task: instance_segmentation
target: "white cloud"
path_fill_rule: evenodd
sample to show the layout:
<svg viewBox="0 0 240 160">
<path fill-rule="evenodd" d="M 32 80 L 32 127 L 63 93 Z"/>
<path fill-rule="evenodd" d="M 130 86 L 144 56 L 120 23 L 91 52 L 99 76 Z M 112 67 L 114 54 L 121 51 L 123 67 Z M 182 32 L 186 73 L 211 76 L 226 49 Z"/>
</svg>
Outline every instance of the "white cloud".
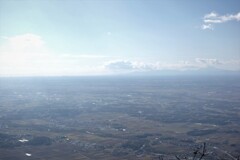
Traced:
<svg viewBox="0 0 240 160">
<path fill-rule="evenodd" d="M 87 62 L 90 61 L 94 62 L 106 57 L 104 56 L 90 54 L 92 55 L 84 54 L 81 55 L 77 54 L 67 54 L 55 53 L 45 46 L 45 43 L 41 36 L 33 34 L 27 33 L 28 34 L 19 35 L 11 37 L 1 37 L 5 40 L 0 46 L 0 75 L 73 75 L 90 74 L 88 73 L 95 74 L 102 73 L 103 68 L 96 66 L 98 67 L 88 65 Z"/>
<path fill-rule="evenodd" d="M 227 61 L 220 61 L 216 59 L 206 58 L 196 58 L 195 60 L 190 62 L 188 61 L 181 61 L 174 63 L 168 63 L 159 61 L 152 63 L 147 63 L 135 61 L 125 60 L 120 60 L 107 62 L 104 66 L 104 68 L 108 70 L 108 71 L 124 73 L 129 72 L 141 72 L 156 71 L 169 70 L 176 71 L 197 70 L 207 68 L 214 68 L 228 70 L 240 70 L 239 66 L 240 64 L 240 60 L 234 61 L 231 60 Z"/>
<path fill-rule="evenodd" d="M 116 72 L 116 70 L 118 71 L 129 70 L 129 71 L 134 69 L 135 68 L 133 62 L 132 62 L 125 60 L 118 60 L 114 61 L 111 61 L 106 63 L 105 66 L 106 69 L 115 70 Z"/>
<path fill-rule="evenodd" d="M 209 30 L 213 30 L 213 28 L 212 24 L 204 24 L 200 27 L 204 30 L 209 29 Z"/>
<path fill-rule="evenodd" d="M 211 29 L 212 31 L 213 27 L 213 24 L 226 23 L 224 22 L 233 21 L 240 21 L 240 12 L 236 13 L 237 14 L 233 14 L 219 15 L 219 14 L 215 12 L 210 12 L 212 13 L 207 14 L 203 17 L 203 21 L 204 23 L 201 28 L 204 30 L 207 29 Z"/>
<path fill-rule="evenodd" d="M 200 64 L 209 65 L 219 65 L 223 64 L 223 63 L 216 59 L 212 59 L 202 58 L 196 58 L 195 61 Z"/>
<path fill-rule="evenodd" d="M 219 15 L 215 12 L 211 12 L 211 13 L 205 15 L 204 18 L 205 19 L 211 18 L 215 18 Z"/>
<path fill-rule="evenodd" d="M 232 14 L 228 14 L 221 16 L 214 12 L 212 12 L 210 13 L 205 15 L 204 18 L 204 22 L 207 23 L 223 23 L 228 21 L 237 20 L 235 21 L 240 21 L 240 12 L 234 15 Z"/>
<path fill-rule="evenodd" d="M 15 52 L 31 52 L 42 51 L 44 44 L 44 42 L 40 36 L 28 33 L 27 34 L 14 36 L 12 37 L 2 37 L 8 42 L 3 46 L 1 46 L 1 49 L 4 50 Z"/>
<path fill-rule="evenodd" d="M 5 41 L 0 47 L 0 74 L 7 73 L 8 71 L 10 75 L 12 72 L 16 72 L 20 70 L 24 70 L 23 68 L 30 70 L 30 68 L 34 68 L 40 60 L 48 59 L 49 57 L 44 53 L 46 53 L 46 49 L 44 46 L 44 42 L 41 38 L 40 36 L 32 34 L 23 34 L 25 35 L 21 35 L 10 37 L 4 37 Z"/>
<path fill-rule="evenodd" d="M 136 71 L 142 71 L 157 70 L 158 68 L 158 63 L 146 63 L 137 61 L 125 60 L 117 60 L 113 61 L 110 61 L 106 63 L 105 62 L 104 68 L 111 71 L 123 72 L 127 72 L 131 71 L 129 72 Z"/>
<path fill-rule="evenodd" d="M 196 66 L 193 64 L 186 61 L 182 61 L 175 63 L 167 63 L 156 61 L 158 62 L 152 63 L 147 63 L 135 61 L 125 60 L 119 60 L 115 61 L 111 61 L 106 63 L 104 67 L 109 70 L 121 72 L 132 71 L 151 71 L 170 70 L 181 70 L 192 69 L 196 69 Z"/>
</svg>

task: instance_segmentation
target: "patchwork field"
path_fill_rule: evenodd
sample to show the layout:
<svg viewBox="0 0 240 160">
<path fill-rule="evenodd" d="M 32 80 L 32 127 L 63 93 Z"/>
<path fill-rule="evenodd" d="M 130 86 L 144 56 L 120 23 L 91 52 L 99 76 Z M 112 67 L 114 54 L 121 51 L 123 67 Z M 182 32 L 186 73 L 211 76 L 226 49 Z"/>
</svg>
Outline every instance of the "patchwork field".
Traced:
<svg viewBox="0 0 240 160">
<path fill-rule="evenodd" d="M 236 159 L 240 154 L 240 77 L 182 77 L 178 76 L 166 77 L 144 77 L 66 77 L 38 78 L 0 78 L 0 160 L 24 160 L 28 159 L 47 160 L 63 160 L 70 159 L 75 160 L 102 159 L 106 160 L 131 159 L 165 159 L 176 159 L 175 156 L 192 158 L 196 149 L 206 143 L 207 154 L 203 159 Z"/>
</svg>

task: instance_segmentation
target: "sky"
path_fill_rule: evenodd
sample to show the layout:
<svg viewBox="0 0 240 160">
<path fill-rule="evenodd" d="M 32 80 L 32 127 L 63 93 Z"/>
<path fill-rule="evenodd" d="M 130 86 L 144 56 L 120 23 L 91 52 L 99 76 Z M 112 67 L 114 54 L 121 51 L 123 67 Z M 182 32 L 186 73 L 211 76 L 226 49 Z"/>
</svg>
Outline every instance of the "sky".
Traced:
<svg viewBox="0 0 240 160">
<path fill-rule="evenodd" d="M 198 0 L 200 1 L 191 0 L 85 0 L 0 0 L 0 76 L 42 76 L 105 75 L 139 72 L 145 73 L 167 71 L 197 71 L 212 69 L 228 71 L 240 71 L 240 0 Z"/>
</svg>

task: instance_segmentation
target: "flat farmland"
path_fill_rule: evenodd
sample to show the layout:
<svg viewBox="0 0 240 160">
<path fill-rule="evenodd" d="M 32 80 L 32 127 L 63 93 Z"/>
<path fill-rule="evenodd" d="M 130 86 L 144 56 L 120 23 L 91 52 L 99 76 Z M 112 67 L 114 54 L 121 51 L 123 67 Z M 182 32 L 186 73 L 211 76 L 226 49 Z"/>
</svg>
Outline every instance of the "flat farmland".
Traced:
<svg viewBox="0 0 240 160">
<path fill-rule="evenodd" d="M 204 159 L 230 159 L 239 156 L 240 150 L 240 81 L 239 77 L 192 77 L 186 76 L 152 77 L 113 77 L 66 77 L 0 78 L 0 160 L 23 159 L 52 160 L 71 159 L 75 160 L 102 159 L 106 160 L 131 159 L 158 159 L 162 157 L 167 160 L 174 159 L 176 155 L 191 158 L 195 149 L 206 143 L 208 155 Z"/>
</svg>

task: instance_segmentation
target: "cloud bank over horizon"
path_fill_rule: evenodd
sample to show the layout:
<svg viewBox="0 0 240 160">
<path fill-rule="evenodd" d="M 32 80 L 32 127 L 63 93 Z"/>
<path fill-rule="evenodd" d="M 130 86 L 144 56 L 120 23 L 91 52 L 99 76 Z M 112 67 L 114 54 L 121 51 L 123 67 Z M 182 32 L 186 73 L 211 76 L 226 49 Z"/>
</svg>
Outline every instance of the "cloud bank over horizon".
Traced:
<svg viewBox="0 0 240 160">
<path fill-rule="evenodd" d="M 147 63 L 135 61 L 125 60 L 121 60 L 111 61 L 107 63 L 106 63 L 104 68 L 114 71 L 118 72 L 129 71 L 133 72 L 136 71 L 146 71 L 144 72 L 151 71 L 162 71 L 166 70 L 179 71 L 196 71 L 203 69 L 207 69 L 211 68 L 212 69 L 214 68 L 219 70 L 230 71 L 240 71 L 239 64 L 240 66 L 240 60 L 218 61 L 220 60 L 215 59 L 201 58 L 197 58 L 193 61 L 181 61 L 174 63 L 168 63 L 159 61 L 152 63 Z"/>
<path fill-rule="evenodd" d="M 177 71 L 183 71 L 192 70 L 197 71 L 202 69 L 213 68 L 232 71 L 240 71 L 240 60 L 220 60 L 213 58 L 196 58 L 191 61 L 166 62 L 157 60 L 153 62 L 148 62 L 143 59 L 138 61 L 127 58 L 119 58 L 100 55 L 87 54 L 55 53 L 49 49 L 41 36 L 29 33 L 10 37 L 1 37 L 5 40 L 0 46 L 0 76 L 31 76 L 68 75 L 98 75 L 115 74 L 137 72 L 147 72 L 168 70 Z"/>
</svg>

